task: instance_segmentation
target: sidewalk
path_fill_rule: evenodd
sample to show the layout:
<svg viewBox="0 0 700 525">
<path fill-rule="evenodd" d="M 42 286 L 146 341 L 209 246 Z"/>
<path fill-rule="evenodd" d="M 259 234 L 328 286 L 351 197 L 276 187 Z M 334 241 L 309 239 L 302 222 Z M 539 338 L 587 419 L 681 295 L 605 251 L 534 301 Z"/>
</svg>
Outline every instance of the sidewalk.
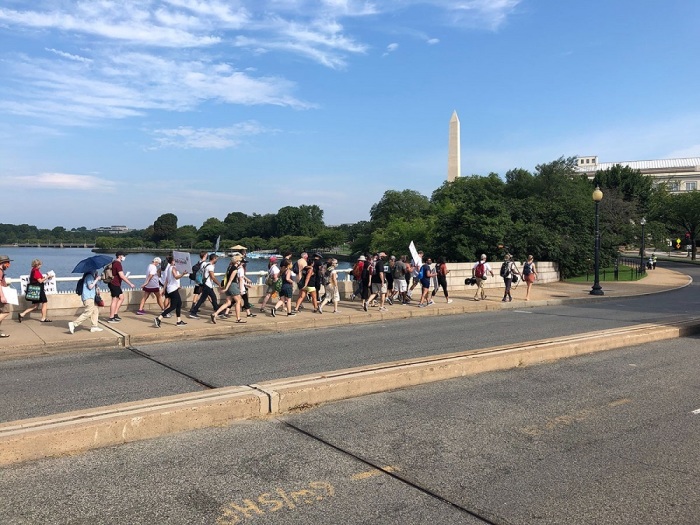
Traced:
<svg viewBox="0 0 700 525">
<path fill-rule="evenodd" d="M 0 343 L 0 360 L 4 360 L 99 349 L 116 348 L 171 341 L 210 337 L 229 337 L 244 333 L 249 333 L 321 328 L 338 325 L 354 324 L 433 315 L 449 315 L 562 304 L 585 300 L 603 301 L 610 298 L 653 294 L 684 287 L 692 282 L 691 278 L 679 272 L 659 268 L 649 272 L 646 278 L 636 282 L 601 282 L 605 296 L 590 296 L 591 283 L 565 283 L 533 284 L 530 301 L 524 302 L 525 286 L 521 284 L 513 290 L 513 302 L 501 302 L 503 288 L 487 289 L 488 299 L 478 302 L 473 300 L 474 287 L 451 294 L 452 303 L 447 305 L 440 290 L 435 297 L 435 304 L 426 308 L 417 308 L 417 300 L 408 306 L 398 305 L 388 306 L 388 311 L 379 313 L 375 307 L 364 313 L 359 301 L 341 301 L 338 314 L 332 314 L 332 305 L 327 305 L 323 315 L 311 313 L 309 307 L 293 318 L 281 314 L 274 318 L 267 312 L 261 314 L 257 306 L 253 311 L 257 317 L 248 319 L 246 324 L 236 324 L 235 319 L 219 320 L 214 325 L 209 318 L 210 310 L 204 307 L 200 320 L 186 318 L 189 305 L 182 311 L 186 326 L 175 327 L 175 318 L 164 319 L 160 330 L 154 326 L 153 319 L 158 312 L 153 309 L 145 316 L 137 316 L 134 311 L 121 311 L 123 321 L 117 324 L 107 324 L 106 319 L 107 307 L 101 308 L 101 325 L 105 331 L 94 333 L 89 332 L 89 323 L 78 327 L 73 335 L 68 332 L 68 322 L 74 318 L 52 317 L 49 302 L 49 316 L 53 323 L 39 323 L 37 314 L 33 313 L 21 323 L 17 322 L 16 315 L 2 323 L 2 331 L 11 336 Z"/>
</svg>

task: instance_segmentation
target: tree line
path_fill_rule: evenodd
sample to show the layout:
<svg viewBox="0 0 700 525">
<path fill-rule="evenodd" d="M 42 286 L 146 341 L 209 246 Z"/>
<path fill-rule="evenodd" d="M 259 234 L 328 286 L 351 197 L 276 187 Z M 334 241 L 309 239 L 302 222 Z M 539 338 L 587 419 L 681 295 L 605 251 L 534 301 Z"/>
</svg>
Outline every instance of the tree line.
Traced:
<svg viewBox="0 0 700 525">
<path fill-rule="evenodd" d="M 329 249 L 350 254 L 379 251 L 400 255 L 407 253 L 410 241 L 432 257 L 443 256 L 449 261 L 473 261 L 486 252 L 492 260 L 499 259 L 507 252 L 522 260 L 530 253 L 537 259 L 557 262 L 563 277 L 582 274 L 591 268 L 594 248 L 594 207 L 591 194 L 597 184 L 605 195 L 600 203 L 601 265 L 611 265 L 622 247 L 642 245 L 640 218 L 647 219 L 645 245 L 665 249 L 667 239 L 680 236 L 692 243 L 694 258 L 696 238 L 700 232 L 700 192 L 670 194 L 664 184 L 654 185 L 652 178 L 620 165 L 596 173 L 592 182 L 575 170 L 575 158 L 562 158 L 536 167 L 533 173 L 520 168 L 508 171 L 503 178 L 494 173 L 462 177 L 450 183 L 445 182 L 428 197 L 410 189 L 386 191 L 380 201 L 371 206 L 370 220 L 336 226 L 327 226 L 323 219 L 324 211 L 315 205 L 288 206 L 266 215 L 231 212 L 223 219 L 209 218 L 198 228 L 193 225 L 178 226 L 178 217 L 171 213 L 162 214 L 147 229 L 106 236 L 85 228 L 41 230 L 33 226 L 0 224 L 0 243 L 94 242 L 102 249 L 125 248 L 211 250 L 219 237 L 222 251 L 238 243 L 251 250 L 300 251 L 316 249 Z"/>
</svg>

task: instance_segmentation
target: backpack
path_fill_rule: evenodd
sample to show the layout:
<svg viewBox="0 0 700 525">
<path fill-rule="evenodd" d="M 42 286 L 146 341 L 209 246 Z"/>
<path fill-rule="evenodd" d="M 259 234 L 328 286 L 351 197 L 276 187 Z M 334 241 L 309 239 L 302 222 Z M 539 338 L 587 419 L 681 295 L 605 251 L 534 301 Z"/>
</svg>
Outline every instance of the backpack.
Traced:
<svg viewBox="0 0 700 525">
<path fill-rule="evenodd" d="M 331 281 L 331 272 L 328 268 L 324 268 L 322 273 L 321 276 L 321 281 L 324 287 L 329 285 Z"/>
<path fill-rule="evenodd" d="M 504 278 L 505 278 L 511 273 L 510 270 L 510 265 L 508 261 L 504 261 L 502 264 L 500 271 L 500 276 Z"/>
<path fill-rule="evenodd" d="M 523 266 L 523 275 L 526 276 L 530 275 L 531 271 L 531 264 L 529 263 L 525 263 Z"/>
<path fill-rule="evenodd" d="M 292 266 L 292 272 L 296 275 L 300 274 L 299 273 L 299 266 L 298 261 L 295 261 Z"/>
<path fill-rule="evenodd" d="M 202 263 L 202 261 L 198 261 L 192 268 L 192 272 L 188 275 L 189 279 L 193 281 L 196 280 L 196 275 L 199 271 L 201 267 Z"/>
<path fill-rule="evenodd" d="M 357 280 L 360 280 L 362 276 L 362 270 L 363 264 L 360 264 L 364 261 L 356 261 L 352 269 L 351 273 L 353 277 Z"/>
<path fill-rule="evenodd" d="M 208 273 L 205 269 L 210 265 L 207 263 L 201 265 L 195 276 L 195 281 L 198 285 L 202 285 L 206 282 Z"/>
<path fill-rule="evenodd" d="M 112 269 L 112 263 L 109 263 L 104 267 L 102 275 L 102 281 L 108 284 L 112 282 L 114 275 Z M 82 295 L 82 290 L 81 293 Z"/>
<path fill-rule="evenodd" d="M 475 277 L 483 279 L 485 275 L 485 264 L 481 262 L 479 262 L 475 270 Z"/>
<path fill-rule="evenodd" d="M 423 265 L 422 264 L 419 270 L 418 275 L 418 277 L 417 275 L 418 280 L 422 280 L 425 276 L 425 266 Z"/>
<path fill-rule="evenodd" d="M 76 294 L 81 295 L 82 295 L 86 277 L 87 277 L 88 273 L 84 273 L 82 277 L 78 280 L 75 291 Z"/>
</svg>

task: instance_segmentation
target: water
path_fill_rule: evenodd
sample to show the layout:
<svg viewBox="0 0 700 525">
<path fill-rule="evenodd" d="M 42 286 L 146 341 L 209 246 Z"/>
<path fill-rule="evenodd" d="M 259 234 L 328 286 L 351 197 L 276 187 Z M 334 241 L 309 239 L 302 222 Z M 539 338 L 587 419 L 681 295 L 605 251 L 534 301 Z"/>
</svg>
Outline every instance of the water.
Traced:
<svg viewBox="0 0 700 525">
<path fill-rule="evenodd" d="M 41 270 L 43 274 L 53 270 L 57 277 L 78 277 L 81 275 L 71 273 L 78 262 L 96 254 L 88 248 L 34 248 L 0 247 L 0 254 L 8 255 L 12 262 L 6 276 L 17 280 L 21 275 L 29 275 L 32 260 L 39 258 L 42 262 Z M 136 275 L 145 275 L 148 266 L 156 256 L 164 260 L 165 254 L 143 253 L 129 253 L 123 263 L 124 271 Z M 250 259 L 247 265 L 247 271 L 251 273 L 261 271 L 266 271 L 268 262 L 266 259 Z M 230 259 L 226 257 L 220 257 L 217 262 L 215 271 L 221 274 L 229 264 Z M 58 282 L 58 291 L 72 291 L 75 287 L 75 282 Z M 339 269 L 351 268 L 351 264 L 347 262 L 339 261 Z M 198 251 L 191 253 L 191 259 L 193 263 L 199 259 Z M 135 284 L 142 284 L 143 280 L 135 279 Z M 188 279 L 184 278 L 183 284 L 189 284 Z"/>
</svg>

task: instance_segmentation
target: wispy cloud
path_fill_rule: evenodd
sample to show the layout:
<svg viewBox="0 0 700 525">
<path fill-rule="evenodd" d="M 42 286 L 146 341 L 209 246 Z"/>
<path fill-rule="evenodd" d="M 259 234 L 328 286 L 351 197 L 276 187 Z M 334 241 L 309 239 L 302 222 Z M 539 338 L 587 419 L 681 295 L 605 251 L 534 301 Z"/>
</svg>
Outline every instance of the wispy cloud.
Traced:
<svg viewBox="0 0 700 525">
<path fill-rule="evenodd" d="M 175 148 L 190 149 L 224 149 L 238 146 L 244 137 L 260 134 L 269 131 L 253 121 L 222 128 L 194 128 L 185 126 L 168 129 L 158 129 L 151 132 L 155 137 L 156 145 L 149 149 Z"/>
<path fill-rule="evenodd" d="M 382 56 L 386 56 L 395 51 L 399 48 L 399 44 L 397 43 L 392 43 L 387 46 L 386 50 L 383 54 Z"/>
<path fill-rule="evenodd" d="M 12 182 L 23 184 L 36 190 L 48 190 L 107 191 L 112 191 L 115 187 L 115 183 L 105 179 L 89 175 L 81 175 L 61 173 L 41 173 L 36 175 L 8 177 Z"/>
</svg>

